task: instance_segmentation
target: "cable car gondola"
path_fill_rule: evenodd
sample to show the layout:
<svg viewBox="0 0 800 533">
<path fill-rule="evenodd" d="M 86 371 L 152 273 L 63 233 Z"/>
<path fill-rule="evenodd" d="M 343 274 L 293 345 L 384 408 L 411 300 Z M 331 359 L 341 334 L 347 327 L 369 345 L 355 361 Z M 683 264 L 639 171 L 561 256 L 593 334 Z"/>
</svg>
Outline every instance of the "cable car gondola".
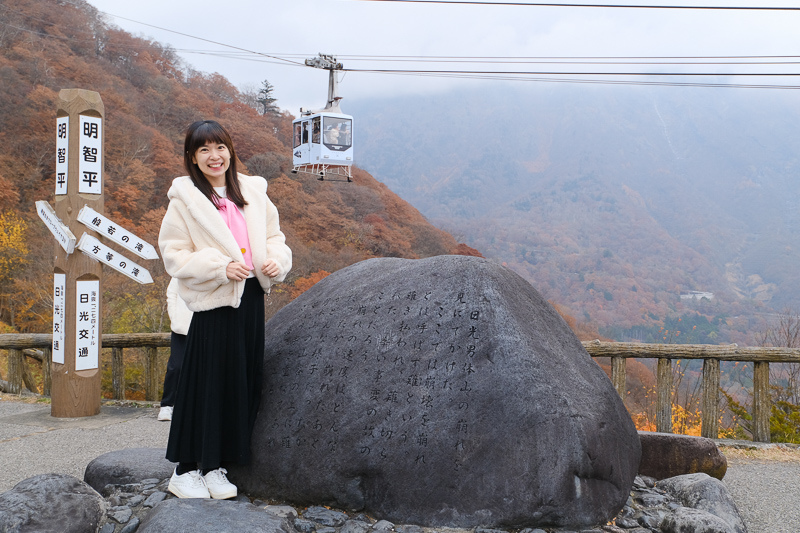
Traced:
<svg viewBox="0 0 800 533">
<path fill-rule="evenodd" d="M 328 100 L 324 109 L 313 111 L 301 109 L 301 116 L 293 121 L 293 173 L 306 173 L 316 175 L 320 181 L 334 177 L 333 181 L 352 181 L 351 167 L 353 163 L 353 117 L 342 113 L 338 102 L 342 99 L 337 94 L 336 70 L 344 68 L 332 56 L 320 54 L 317 58 L 305 60 L 307 65 L 329 70 Z"/>
</svg>

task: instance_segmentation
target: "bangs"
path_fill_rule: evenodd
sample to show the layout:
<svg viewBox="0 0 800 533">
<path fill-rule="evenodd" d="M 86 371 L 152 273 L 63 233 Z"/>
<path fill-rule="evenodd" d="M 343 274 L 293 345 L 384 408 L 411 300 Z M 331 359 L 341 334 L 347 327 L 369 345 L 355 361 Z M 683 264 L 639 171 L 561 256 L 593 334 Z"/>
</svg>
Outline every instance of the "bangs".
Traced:
<svg viewBox="0 0 800 533">
<path fill-rule="evenodd" d="M 202 146 L 208 143 L 217 144 L 223 144 L 232 150 L 232 142 L 227 132 L 217 123 L 213 121 L 206 121 L 201 124 L 192 132 L 191 139 L 191 145 L 187 147 L 187 152 L 192 155 Z"/>
</svg>

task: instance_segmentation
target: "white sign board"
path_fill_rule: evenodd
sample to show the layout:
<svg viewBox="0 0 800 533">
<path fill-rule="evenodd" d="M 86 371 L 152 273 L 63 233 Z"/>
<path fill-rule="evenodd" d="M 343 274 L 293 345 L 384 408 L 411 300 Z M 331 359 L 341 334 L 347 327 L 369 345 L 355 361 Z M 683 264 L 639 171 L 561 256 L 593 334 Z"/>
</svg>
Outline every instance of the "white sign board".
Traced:
<svg viewBox="0 0 800 533">
<path fill-rule="evenodd" d="M 144 259 L 157 259 L 158 255 L 154 247 L 142 239 L 131 233 L 101 214 L 89 207 L 85 205 L 78 214 L 77 220 L 91 229 L 121 245 Z"/>
<path fill-rule="evenodd" d="M 68 160 L 68 146 L 69 116 L 57 118 L 56 152 L 56 182 L 55 195 L 63 195 L 67 194 Z"/>
<path fill-rule="evenodd" d="M 102 194 L 102 119 L 97 117 L 91 117 L 80 115 L 80 141 L 79 164 L 79 193 Z"/>
<path fill-rule="evenodd" d="M 66 316 L 65 312 L 66 298 L 66 274 L 54 273 L 53 321 L 52 354 L 52 362 L 61 364 L 65 364 L 65 359 L 64 352 Z"/>
<path fill-rule="evenodd" d="M 90 257 L 107 265 L 134 280 L 142 284 L 152 283 L 153 281 L 149 271 L 102 243 L 97 239 L 88 234 L 84 233 L 78 243 L 77 248 Z"/>
<path fill-rule="evenodd" d="M 65 251 L 70 254 L 74 251 L 76 240 L 75 236 L 67 226 L 61 222 L 51 205 L 46 201 L 35 201 L 36 209 L 39 216 Z"/>
<path fill-rule="evenodd" d="M 100 326 L 99 306 L 100 298 L 99 289 L 100 283 L 98 279 L 88 281 L 76 281 L 76 371 L 95 369 L 99 368 Z"/>
</svg>

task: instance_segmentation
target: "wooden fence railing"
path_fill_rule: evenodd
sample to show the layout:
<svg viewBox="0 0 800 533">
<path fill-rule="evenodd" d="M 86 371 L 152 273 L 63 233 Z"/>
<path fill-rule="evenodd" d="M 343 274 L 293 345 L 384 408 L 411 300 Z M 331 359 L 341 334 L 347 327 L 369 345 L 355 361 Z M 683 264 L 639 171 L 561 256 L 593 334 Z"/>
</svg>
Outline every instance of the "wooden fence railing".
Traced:
<svg viewBox="0 0 800 533">
<path fill-rule="evenodd" d="M 113 397 L 117 399 L 124 399 L 125 389 L 123 350 L 127 348 L 142 348 L 146 351 L 145 364 L 145 396 L 148 401 L 157 401 L 157 392 L 164 375 L 159 375 L 158 366 L 157 347 L 170 347 L 170 333 L 134 333 L 132 334 L 102 334 L 101 339 L 101 348 L 111 348 L 111 366 Z M 8 349 L 8 392 L 17 394 L 21 392 L 23 384 L 34 393 L 37 389 L 26 364 L 25 357 L 30 357 L 42 363 L 43 394 L 49 396 L 51 383 L 50 371 L 52 334 L 0 334 L 0 349 Z"/>
<path fill-rule="evenodd" d="M 703 359 L 701 392 L 702 437 L 718 438 L 720 371 L 720 361 L 750 362 L 754 364 L 752 426 L 753 440 L 757 442 L 770 442 L 770 426 L 771 404 L 769 377 L 769 363 L 800 363 L 800 349 L 753 347 L 740 347 L 734 345 L 646 344 L 591 341 L 582 343 L 592 357 L 610 357 L 612 362 L 612 383 L 619 394 L 624 398 L 626 378 L 625 363 L 626 358 L 658 358 L 656 381 L 657 394 L 656 403 L 656 429 L 660 432 L 672 432 L 671 397 L 673 384 L 672 359 Z"/>
<path fill-rule="evenodd" d="M 769 363 L 800 363 L 800 349 L 749 347 L 730 345 L 651 344 L 589 341 L 582 344 L 591 356 L 610 358 L 612 363 L 611 382 L 622 398 L 626 392 L 626 358 L 658 358 L 656 381 L 656 429 L 660 432 L 672 433 L 672 392 L 673 384 L 672 361 L 679 359 L 702 359 L 703 363 L 701 391 L 702 437 L 718 438 L 720 371 L 720 361 L 752 362 L 754 366 L 753 405 L 753 440 L 759 442 L 769 442 L 771 405 L 769 378 Z M 156 395 L 162 377 L 157 371 L 157 348 L 170 346 L 170 333 L 139 333 L 135 334 L 103 334 L 101 340 L 102 348 L 112 348 L 112 386 L 114 399 L 124 399 L 125 390 L 123 352 L 124 348 L 144 348 L 146 352 L 145 365 L 145 393 L 148 401 L 157 401 Z M 43 394 L 50 395 L 51 334 L 0 334 L 0 349 L 8 349 L 8 392 L 19 393 L 24 385 L 33 392 L 37 388 L 27 369 L 25 357 L 30 357 L 42 362 Z"/>
</svg>

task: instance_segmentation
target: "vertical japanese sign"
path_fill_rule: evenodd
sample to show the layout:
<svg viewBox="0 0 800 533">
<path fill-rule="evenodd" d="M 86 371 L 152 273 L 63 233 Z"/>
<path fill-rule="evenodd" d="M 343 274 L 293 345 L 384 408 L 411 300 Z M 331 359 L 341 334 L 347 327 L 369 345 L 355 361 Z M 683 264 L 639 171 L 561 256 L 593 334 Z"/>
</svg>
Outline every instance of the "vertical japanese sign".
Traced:
<svg viewBox="0 0 800 533">
<path fill-rule="evenodd" d="M 69 116 L 57 118 L 56 125 L 56 178 L 55 195 L 63 195 L 67 194 L 68 158 L 68 148 Z"/>
<path fill-rule="evenodd" d="M 79 181 L 78 193 L 102 194 L 102 118 L 80 115 Z"/>
<path fill-rule="evenodd" d="M 54 289 L 53 330 L 52 362 L 57 363 L 64 364 L 64 351 L 66 318 L 65 312 L 66 300 L 66 274 L 54 273 Z"/>
<path fill-rule="evenodd" d="M 99 296 L 100 282 L 95 280 L 76 281 L 76 371 L 95 369 L 99 368 L 99 348 L 100 344 L 99 319 Z"/>
</svg>

